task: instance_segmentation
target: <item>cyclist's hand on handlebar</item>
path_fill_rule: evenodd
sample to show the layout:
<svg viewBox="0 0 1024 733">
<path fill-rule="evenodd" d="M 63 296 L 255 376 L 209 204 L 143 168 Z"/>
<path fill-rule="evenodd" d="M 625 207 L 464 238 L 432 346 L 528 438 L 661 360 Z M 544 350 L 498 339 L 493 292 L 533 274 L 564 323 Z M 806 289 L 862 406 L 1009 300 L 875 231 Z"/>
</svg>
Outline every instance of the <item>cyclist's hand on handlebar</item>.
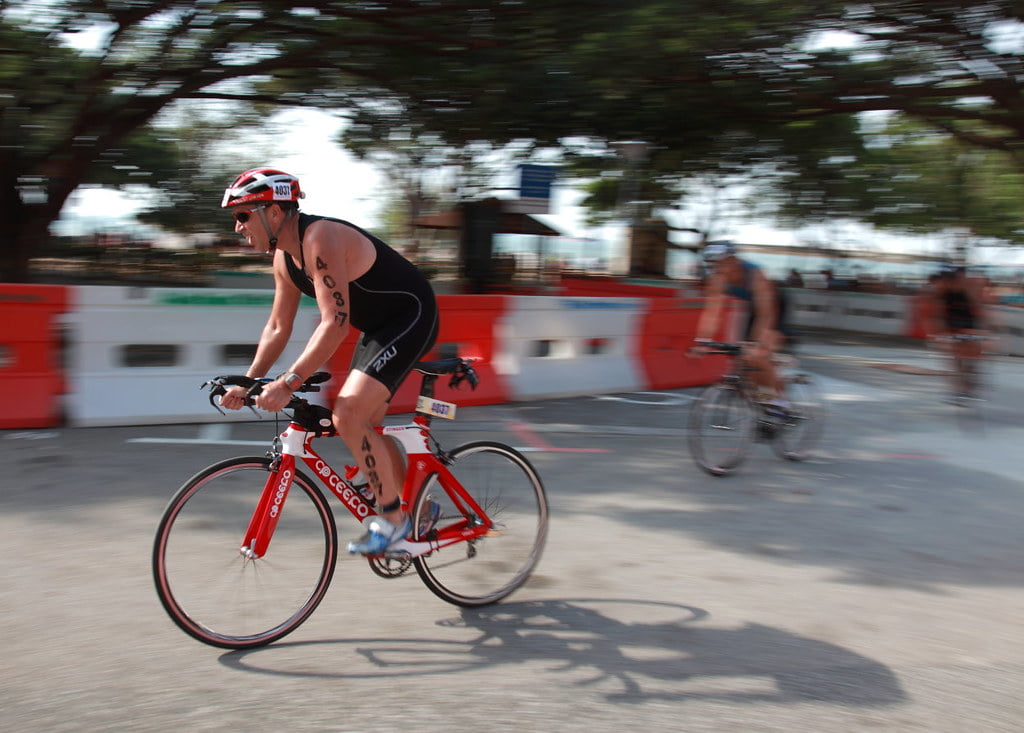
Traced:
<svg viewBox="0 0 1024 733">
<path fill-rule="evenodd" d="M 234 410 L 240 410 L 245 404 L 245 400 L 248 392 L 246 388 L 239 386 L 228 386 L 219 401 L 220 405 L 227 409 Z"/>
<path fill-rule="evenodd" d="M 692 358 L 700 358 L 707 355 L 710 351 L 707 345 L 708 339 L 695 338 L 693 344 L 688 348 L 687 355 Z"/>
<path fill-rule="evenodd" d="M 276 412 L 286 407 L 290 402 L 292 395 L 292 390 L 286 385 L 282 379 L 275 379 L 264 386 L 261 393 L 255 397 L 255 406 L 260 409 L 269 412 Z"/>
</svg>

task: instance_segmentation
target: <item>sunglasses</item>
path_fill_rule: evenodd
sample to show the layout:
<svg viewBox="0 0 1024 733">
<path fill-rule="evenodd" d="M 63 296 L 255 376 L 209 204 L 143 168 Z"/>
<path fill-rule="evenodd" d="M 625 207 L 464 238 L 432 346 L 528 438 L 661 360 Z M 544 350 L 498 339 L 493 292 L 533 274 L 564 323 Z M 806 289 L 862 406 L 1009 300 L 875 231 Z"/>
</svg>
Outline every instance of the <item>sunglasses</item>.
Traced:
<svg viewBox="0 0 1024 733">
<path fill-rule="evenodd" d="M 264 208 L 262 205 L 251 210 L 237 211 L 233 213 L 233 217 L 238 223 L 245 224 L 251 218 L 252 214 Z"/>
</svg>

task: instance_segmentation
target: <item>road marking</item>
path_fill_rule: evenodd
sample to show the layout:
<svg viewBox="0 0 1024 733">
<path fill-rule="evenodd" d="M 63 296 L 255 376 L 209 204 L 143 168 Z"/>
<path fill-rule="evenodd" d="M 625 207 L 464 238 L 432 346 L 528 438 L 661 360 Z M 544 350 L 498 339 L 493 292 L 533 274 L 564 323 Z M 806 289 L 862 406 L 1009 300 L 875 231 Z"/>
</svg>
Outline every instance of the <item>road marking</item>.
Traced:
<svg viewBox="0 0 1024 733">
<path fill-rule="evenodd" d="M 654 392 L 646 391 L 648 392 L 636 392 L 625 395 L 600 395 L 594 398 L 598 400 L 623 402 L 631 404 L 662 406 L 674 406 L 697 400 L 695 396 L 674 393 Z M 635 399 L 631 395 L 655 395 L 661 398 L 656 400 Z"/>
<path fill-rule="evenodd" d="M 170 438 L 148 437 L 135 438 L 127 439 L 126 442 L 133 443 L 176 444 L 207 445 L 234 445 L 257 446 L 269 447 L 272 441 L 266 440 L 257 441 L 253 440 L 211 439 L 201 438 Z"/>
<path fill-rule="evenodd" d="M 552 445 L 534 431 L 529 424 L 516 420 L 505 420 L 506 425 L 523 440 L 529 444 L 530 450 L 542 452 L 585 453 L 608 453 L 613 451 L 608 449 L 594 448 L 560 448 Z"/>
<path fill-rule="evenodd" d="M 229 439 L 230 425 L 215 423 L 201 426 L 197 438 L 140 437 L 127 439 L 128 443 L 162 444 L 169 445 L 252 446 L 269 448 L 273 442 L 269 440 L 247 440 Z M 552 445 L 538 435 L 525 423 L 514 421 L 505 421 L 506 426 L 512 426 L 512 430 L 529 444 L 525 446 L 513 446 L 518 452 L 612 452 L 606 449 L 588 448 L 559 448 Z"/>
<path fill-rule="evenodd" d="M 7 440 L 40 440 L 53 439 L 59 437 L 59 433 L 55 432 L 19 432 L 9 434 L 3 437 Z"/>
</svg>

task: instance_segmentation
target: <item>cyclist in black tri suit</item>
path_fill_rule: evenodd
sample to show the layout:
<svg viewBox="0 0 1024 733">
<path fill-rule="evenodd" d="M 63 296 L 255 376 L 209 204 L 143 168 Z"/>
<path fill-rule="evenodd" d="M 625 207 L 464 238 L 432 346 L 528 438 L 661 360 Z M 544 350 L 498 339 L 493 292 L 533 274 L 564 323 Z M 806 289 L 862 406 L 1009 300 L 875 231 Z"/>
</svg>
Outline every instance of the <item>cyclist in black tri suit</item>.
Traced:
<svg viewBox="0 0 1024 733">
<path fill-rule="evenodd" d="M 938 340 L 953 334 L 967 334 L 980 336 L 986 333 L 987 319 L 985 304 L 984 285 L 980 279 L 969 277 L 965 267 L 944 263 L 940 268 L 932 289 L 932 296 L 936 301 L 933 310 L 933 320 L 930 331 L 931 338 Z M 983 341 L 979 340 L 950 341 L 949 347 L 955 364 L 963 363 L 963 359 L 978 359 L 984 356 Z M 959 397 L 970 397 L 970 377 L 954 367 L 952 371 L 954 393 Z"/>
<path fill-rule="evenodd" d="M 763 272 L 756 264 L 737 258 L 735 244 L 728 241 L 707 243 L 701 255 L 711 272 L 706 287 L 706 306 L 699 319 L 693 352 L 700 354 L 704 351 L 701 342 L 713 339 L 720 329 L 727 299 L 732 297 L 746 302 L 748 312 L 741 340 L 748 343 L 743 352 L 743 361 L 752 368 L 751 378 L 765 396 L 765 400 L 785 410 L 789 407 L 783 382 L 778 373 L 773 357 L 785 345 L 785 327 L 786 304 L 784 294 Z"/>
<path fill-rule="evenodd" d="M 275 290 L 273 305 L 247 376 L 262 377 L 269 371 L 287 346 L 303 292 L 316 299 L 321 318 L 302 353 L 285 373 L 267 385 L 256 401 L 257 407 L 271 412 L 283 409 L 294 390 L 333 356 L 352 326 L 362 332 L 349 369 L 332 408 L 334 426 L 354 456 L 375 495 L 380 514 L 367 520 L 366 535 L 348 545 L 349 552 L 378 556 L 410 533 L 411 521 L 402 510 L 400 499 L 402 460 L 393 441 L 384 439 L 375 430 L 385 415 L 388 403 L 406 375 L 434 344 L 438 329 L 438 309 L 431 285 L 415 266 L 378 238 L 343 220 L 300 213 L 297 201 L 303 197 L 297 178 L 281 171 L 263 168 L 243 172 L 225 192 L 221 207 L 233 210 L 235 229 L 256 250 L 272 255 Z M 246 389 L 233 386 L 222 398 L 222 404 L 229 409 L 241 409 Z"/>
</svg>

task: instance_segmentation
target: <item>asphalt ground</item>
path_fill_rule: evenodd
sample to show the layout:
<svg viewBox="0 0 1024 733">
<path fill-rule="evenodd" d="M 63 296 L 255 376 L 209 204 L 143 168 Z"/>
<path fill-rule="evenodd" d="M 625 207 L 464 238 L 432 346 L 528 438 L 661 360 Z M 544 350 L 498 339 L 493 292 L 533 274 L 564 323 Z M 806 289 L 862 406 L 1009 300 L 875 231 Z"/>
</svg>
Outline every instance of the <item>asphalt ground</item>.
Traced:
<svg viewBox="0 0 1024 733">
<path fill-rule="evenodd" d="M 342 557 L 326 600 L 303 628 L 269 648 L 230 653 L 196 643 L 171 624 L 155 596 L 150 571 L 152 537 L 165 502 L 186 478 L 204 466 L 235 454 L 261 454 L 274 433 L 274 421 L 244 422 L 234 415 L 219 424 L 0 432 L 5 471 L 0 487 L 0 638 L 3 642 L 0 720 L 8 731 L 298 730 L 381 731 L 430 727 L 454 731 L 620 730 L 689 731 L 1018 731 L 1023 728 L 1024 486 L 1020 474 L 1024 429 L 1024 361 L 997 357 L 987 366 L 988 403 L 971 412 L 946 404 L 942 356 L 904 340 L 817 333 L 803 339 L 797 354 L 827 396 L 829 410 L 824 437 L 811 461 L 782 461 L 761 444 L 735 475 L 715 479 L 696 469 L 687 449 L 687 418 L 697 390 L 593 396 L 461 409 L 455 422 L 436 425 L 445 446 L 487 437 L 523 448 L 544 478 L 552 509 L 549 543 L 529 584 L 500 605 L 473 611 L 449 606 L 429 593 L 415 576 L 380 580 L 357 558 Z M 359 533 L 354 519 L 336 511 L 343 539 Z"/>
</svg>

